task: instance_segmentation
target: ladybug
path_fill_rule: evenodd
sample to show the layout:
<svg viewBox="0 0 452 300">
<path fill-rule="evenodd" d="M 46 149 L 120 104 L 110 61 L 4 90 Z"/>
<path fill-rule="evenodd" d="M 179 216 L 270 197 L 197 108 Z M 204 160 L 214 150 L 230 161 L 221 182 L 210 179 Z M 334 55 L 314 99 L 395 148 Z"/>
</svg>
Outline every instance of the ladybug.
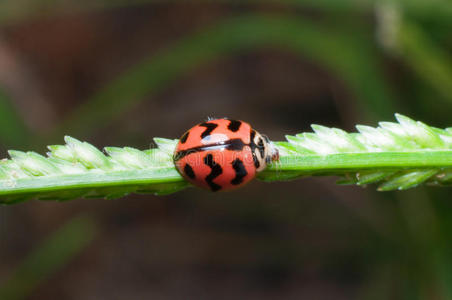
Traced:
<svg viewBox="0 0 452 300">
<path fill-rule="evenodd" d="M 214 191 L 219 191 L 235 189 L 249 182 L 255 177 L 257 172 L 263 171 L 270 162 L 279 160 L 278 151 L 265 135 L 260 134 L 244 121 L 224 119 L 212 119 L 194 126 L 183 134 L 176 147 L 173 158 L 176 168 L 185 179 L 196 186 Z"/>
</svg>

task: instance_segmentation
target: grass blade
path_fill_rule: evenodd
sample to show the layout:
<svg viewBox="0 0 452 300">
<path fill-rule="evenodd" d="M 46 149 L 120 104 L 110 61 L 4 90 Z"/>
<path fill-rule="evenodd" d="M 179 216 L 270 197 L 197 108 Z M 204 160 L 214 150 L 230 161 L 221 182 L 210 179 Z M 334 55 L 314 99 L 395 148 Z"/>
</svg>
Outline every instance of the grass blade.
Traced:
<svg viewBox="0 0 452 300">
<path fill-rule="evenodd" d="M 357 98 L 369 102 L 365 110 L 370 115 L 389 117 L 395 109 L 393 103 L 380 74 L 379 67 L 372 49 L 362 46 L 371 43 L 365 42 L 363 35 L 351 35 L 296 18 L 282 17 L 273 17 L 261 15 L 249 15 L 228 20 L 182 40 L 173 46 L 164 50 L 159 54 L 151 56 L 132 68 L 128 72 L 109 84 L 73 113 L 61 126 L 54 135 L 59 136 L 68 131 L 72 134 L 81 135 L 120 116 L 127 110 L 144 100 L 145 95 L 158 92 L 187 72 L 200 65 L 208 63 L 219 57 L 233 54 L 239 51 L 247 51 L 264 46 L 270 46 L 289 51 L 306 58 L 306 56 L 330 69 L 339 77 L 343 78 L 356 94 Z M 334 54 L 329 49 L 335 49 Z"/>
<path fill-rule="evenodd" d="M 0 138 L 2 143 L 14 146 L 22 145 L 26 143 L 30 137 L 30 133 L 28 129 L 12 105 L 5 92 L 0 89 Z"/>
<path fill-rule="evenodd" d="M 87 217 L 76 217 L 70 221 L 54 233 L 35 250 L 19 265 L 15 271 L 0 287 L 0 299 L 16 300 L 25 299 L 44 281 L 65 265 L 76 255 L 83 250 L 94 237 L 96 233 L 96 228 L 91 219 Z"/>
<path fill-rule="evenodd" d="M 426 183 L 433 185 L 452 185 L 452 128 L 443 129 L 435 128 L 396 113 L 397 123 L 381 122 L 379 127 L 357 126 L 359 133 L 347 133 L 339 129 L 313 125 L 314 133 L 305 133 L 287 137 L 287 142 L 274 142 L 280 153 L 280 162 L 271 165 L 263 172 L 259 174 L 259 179 L 266 181 L 289 180 L 306 176 L 323 175 L 344 177 L 339 183 L 363 185 L 374 183 L 380 184 L 380 191 L 402 190 Z M 90 144 L 66 136 L 66 145 L 49 146 L 48 158 L 33 152 L 10 151 L 11 159 L 0 161 L 0 203 L 10 204 L 31 199 L 54 200 L 66 200 L 79 197 L 92 198 L 112 198 L 121 197 L 130 193 L 151 193 L 163 195 L 178 191 L 189 186 L 178 173 L 173 164 L 172 156 L 177 140 L 155 138 L 157 148 L 142 151 L 127 147 L 123 148 L 107 147 L 105 154 Z"/>
</svg>

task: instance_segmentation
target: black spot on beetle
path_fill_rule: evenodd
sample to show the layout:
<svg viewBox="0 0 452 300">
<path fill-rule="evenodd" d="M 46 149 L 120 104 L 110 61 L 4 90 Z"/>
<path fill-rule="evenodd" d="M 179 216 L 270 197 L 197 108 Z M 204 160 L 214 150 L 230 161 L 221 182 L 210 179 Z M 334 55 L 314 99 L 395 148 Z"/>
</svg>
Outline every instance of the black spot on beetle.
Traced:
<svg viewBox="0 0 452 300">
<path fill-rule="evenodd" d="M 205 122 L 203 123 L 202 123 L 198 126 L 206 127 L 205 131 L 202 132 L 201 137 L 202 139 L 210 135 L 214 129 L 218 127 L 218 125 L 214 123 Z"/>
<path fill-rule="evenodd" d="M 248 172 L 246 170 L 242 161 L 243 160 L 241 160 L 237 158 L 232 163 L 233 169 L 234 169 L 236 174 L 235 178 L 231 180 L 231 184 L 236 185 L 238 185 L 242 183 L 243 182 L 243 178 L 247 176 Z"/>
<path fill-rule="evenodd" d="M 187 131 L 180 139 L 180 143 L 182 143 L 182 144 L 186 142 L 189 135 L 189 131 Z"/>
<path fill-rule="evenodd" d="M 196 177 L 194 172 L 191 166 L 187 163 L 184 168 L 184 172 L 189 178 L 194 179 Z"/>
<path fill-rule="evenodd" d="M 245 144 L 242 139 L 231 139 L 225 143 L 225 148 L 228 150 L 236 151 L 240 151 L 244 149 Z"/>
<path fill-rule="evenodd" d="M 230 120 L 230 122 L 228 126 L 228 129 L 232 131 L 233 132 L 237 132 L 242 124 L 242 122 L 235 120 Z"/>
<path fill-rule="evenodd" d="M 209 154 L 204 157 L 204 163 L 211 168 L 211 172 L 206 176 L 205 180 L 210 187 L 212 191 L 217 191 L 221 189 L 221 186 L 213 182 L 213 180 L 217 177 L 222 174 L 223 171 L 220 165 L 216 163 L 213 159 L 213 158 L 212 154 Z"/>
</svg>

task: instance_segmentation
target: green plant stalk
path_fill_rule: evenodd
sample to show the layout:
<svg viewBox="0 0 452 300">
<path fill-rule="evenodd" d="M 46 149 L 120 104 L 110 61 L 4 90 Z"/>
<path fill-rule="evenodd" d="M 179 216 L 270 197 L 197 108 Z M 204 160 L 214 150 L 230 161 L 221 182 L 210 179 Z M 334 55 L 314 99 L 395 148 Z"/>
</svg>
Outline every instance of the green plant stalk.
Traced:
<svg viewBox="0 0 452 300">
<path fill-rule="evenodd" d="M 286 142 L 274 142 L 282 157 L 257 176 L 264 181 L 279 181 L 290 180 L 305 176 L 334 175 L 342 178 L 338 183 L 364 185 L 375 183 L 379 185 L 379 190 L 383 191 L 408 189 L 424 183 L 435 185 L 452 185 L 452 128 L 442 129 L 431 127 L 421 122 L 417 122 L 401 115 L 396 115 L 399 123 L 381 122 L 379 128 L 357 125 L 358 133 L 347 133 L 339 129 L 312 125 L 314 132 L 287 136 Z M 159 138 L 154 139 L 158 147 L 143 151 L 131 148 L 106 147 L 105 154 L 90 144 L 66 136 L 66 145 L 49 146 L 48 158 L 32 152 L 9 151 L 11 159 L 0 161 L 0 202 L 6 204 L 14 203 L 35 198 L 45 200 L 67 200 L 80 197 L 91 198 L 117 198 L 132 193 L 151 193 L 161 195 L 173 193 L 189 186 L 174 167 L 172 157 L 177 141 Z"/>
<path fill-rule="evenodd" d="M 452 151 L 435 151 L 428 150 L 424 151 L 404 152 L 357 153 L 349 153 L 326 155 L 327 156 L 312 155 L 283 157 L 281 160 L 281 167 L 277 166 L 273 166 L 268 170 L 275 171 L 288 171 L 292 170 L 303 171 L 307 171 L 309 175 L 317 171 L 323 172 L 329 170 L 335 171 L 359 169 L 406 168 L 410 168 L 417 167 L 421 168 L 434 167 L 452 167 Z"/>
<path fill-rule="evenodd" d="M 67 191 L 75 191 L 81 194 L 87 193 L 87 197 L 102 197 L 102 191 L 112 191 L 111 187 L 115 187 L 122 196 L 130 192 L 163 194 L 167 192 L 174 191 L 187 186 L 182 178 L 174 168 L 162 168 L 154 170 L 118 171 L 101 175 L 95 174 L 68 175 L 55 177 L 44 177 L 21 179 L 17 180 L 14 185 L 9 186 L 7 181 L 0 191 L 0 196 L 25 196 L 24 200 L 30 196 L 36 196 L 49 193 L 46 198 L 52 198 L 52 194 Z M 336 154 L 324 156 L 315 155 L 282 157 L 280 163 L 271 167 L 259 176 L 264 180 L 271 181 L 288 179 L 288 177 L 306 176 L 330 172 L 334 174 L 348 173 L 358 169 L 362 171 L 384 170 L 392 170 L 400 168 L 413 169 L 437 168 L 452 167 L 452 151 L 440 151 L 434 152 L 428 151 L 418 152 L 355 153 Z"/>
</svg>

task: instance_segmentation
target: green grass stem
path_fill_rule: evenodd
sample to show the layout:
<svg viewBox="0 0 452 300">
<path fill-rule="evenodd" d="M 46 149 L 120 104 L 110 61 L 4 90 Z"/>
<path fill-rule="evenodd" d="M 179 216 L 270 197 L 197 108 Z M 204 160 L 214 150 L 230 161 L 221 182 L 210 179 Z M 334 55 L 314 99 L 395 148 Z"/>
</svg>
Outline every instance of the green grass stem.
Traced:
<svg viewBox="0 0 452 300">
<path fill-rule="evenodd" d="M 290 180 L 306 176 L 337 176 L 341 177 L 338 183 L 363 185 L 378 184 L 381 191 L 400 190 L 411 188 L 421 184 L 440 185 L 448 185 L 452 183 L 452 128 L 439 129 L 397 114 L 398 123 L 381 122 L 377 128 L 361 125 L 357 125 L 358 133 L 348 133 L 336 128 L 330 128 L 312 124 L 313 132 L 287 136 L 287 141 L 274 143 L 281 155 L 280 161 L 273 164 L 259 175 L 259 179 L 266 181 L 279 181 Z M 81 197 L 90 198 L 115 198 L 122 197 L 130 193 L 151 193 L 161 195 L 173 193 L 189 186 L 178 173 L 173 164 L 172 157 L 177 140 L 155 138 L 157 148 L 142 151 L 128 147 L 123 148 L 109 147 L 104 149 L 105 154 L 90 144 L 67 136 L 65 145 L 54 145 L 48 147 L 50 151 L 46 158 L 34 152 L 9 151 L 11 158 L 0 161 L 0 203 L 8 204 L 34 199 L 63 201 Z"/>
</svg>

